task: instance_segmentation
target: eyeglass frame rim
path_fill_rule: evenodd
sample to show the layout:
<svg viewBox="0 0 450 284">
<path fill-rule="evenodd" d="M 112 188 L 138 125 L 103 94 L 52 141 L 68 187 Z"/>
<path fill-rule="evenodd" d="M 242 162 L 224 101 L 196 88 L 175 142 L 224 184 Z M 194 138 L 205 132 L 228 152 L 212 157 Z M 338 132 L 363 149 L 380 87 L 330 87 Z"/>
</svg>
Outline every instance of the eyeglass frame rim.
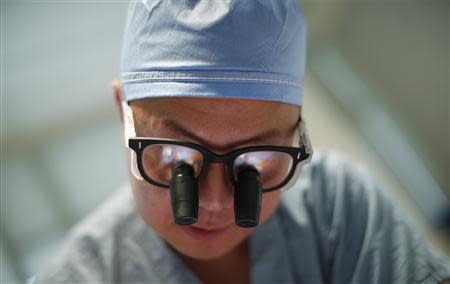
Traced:
<svg viewBox="0 0 450 284">
<path fill-rule="evenodd" d="M 236 149 L 224 154 L 218 154 L 201 145 L 191 142 L 167 138 L 145 137 L 128 138 L 128 147 L 136 152 L 136 161 L 139 172 L 143 178 L 145 180 L 151 184 L 168 189 L 171 186 L 155 181 L 149 177 L 143 167 L 142 159 L 145 148 L 151 145 L 166 144 L 182 146 L 194 149 L 201 153 L 203 159 L 202 162 L 202 166 L 197 178 L 204 176 L 209 164 L 214 163 L 224 164 L 226 168 L 228 177 L 233 182 L 234 186 L 237 182 L 233 174 L 233 166 L 236 159 L 241 155 L 245 153 L 254 152 L 272 151 L 289 154 L 292 159 L 292 164 L 289 173 L 283 181 L 276 186 L 265 189 L 263 189 L 263 192 L 268 192 L 278 190 L 288 183 L 293 176 L 299 163 L 309 158 L 310 154 L 308 154 L 304 146 L 300 147 L 268 145 L 249 146 Z"/>
</svg>

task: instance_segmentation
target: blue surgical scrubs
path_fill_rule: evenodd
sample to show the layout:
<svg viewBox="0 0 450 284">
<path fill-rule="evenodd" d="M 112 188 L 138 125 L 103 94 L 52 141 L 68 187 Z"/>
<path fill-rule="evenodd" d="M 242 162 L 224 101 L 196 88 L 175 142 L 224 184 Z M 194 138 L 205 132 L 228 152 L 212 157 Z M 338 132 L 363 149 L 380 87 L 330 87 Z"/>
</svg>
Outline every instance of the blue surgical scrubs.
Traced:
<svg viewBox="0 0 450 284">
<path fill-rule="evenodd" d="M 404 212 L 392 203 L 365 171 L 332 153 L 315 153 L 312 162 L 305 167 L 295 186 L 282 194 L 282 200 L 274 214 L 250 236 L 251 260 L 251 283 L 431 283 L 435 284 L 444 279 L 450 279 L 450 260 L 430 246 L 419 234 Z M 129 188 L 124 188 L 108 200 L 97 210 L 73 229 L 53 262 L 35 279 L 38 283 L 201 283 L 198 279 L 139 216 L 134 208 Z"/>
</svg>

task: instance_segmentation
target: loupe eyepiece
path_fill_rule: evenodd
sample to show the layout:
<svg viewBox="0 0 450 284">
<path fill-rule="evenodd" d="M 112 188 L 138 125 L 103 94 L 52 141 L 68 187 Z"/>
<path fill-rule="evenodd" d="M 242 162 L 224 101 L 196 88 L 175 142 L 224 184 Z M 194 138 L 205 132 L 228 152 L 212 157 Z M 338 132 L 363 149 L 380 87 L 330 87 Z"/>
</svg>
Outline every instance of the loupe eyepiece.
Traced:
<svg viewBox="0 0 450 284">
<path fill-rule="evenodd" d="M 172 179 L 170 185 L 170 191 L 172 210 L 175 224 L 186 225 L 196 223 L 198 218 L 198 185 L 194 173 L 194 169 L 188 164 L 182 161 L 176 162 L 172 168 Z"/>
<path fill-rule="evenodd" d="M 258 225 L 261 208 L 262 198 L 262 188 L 260 180 L 260 175 L 256 169 L 250 165 L 239 170 L 235 189 L 234 198 L 235 222 L 238 226 L 247 228 L 250 227 L 254 227 Z"/>
</svg>

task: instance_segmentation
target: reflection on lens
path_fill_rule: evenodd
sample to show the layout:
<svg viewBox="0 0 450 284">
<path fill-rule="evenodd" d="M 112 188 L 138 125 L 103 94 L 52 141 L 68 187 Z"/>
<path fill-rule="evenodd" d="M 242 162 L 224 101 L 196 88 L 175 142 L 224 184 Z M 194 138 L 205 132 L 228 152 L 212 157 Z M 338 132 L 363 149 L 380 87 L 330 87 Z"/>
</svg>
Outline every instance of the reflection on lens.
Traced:
<svg viewBox="0 0 450 284">
<path fill-rule="evenodd" d="M 195 176 L 198 177 L 202 166 L 202 154 L 196 150 L 188 147 L 169 144 L 154 144 L 146 147 L 143 152 L 142 162 L 145 173 L 151 179 L 157 182 L 165 185 L 169 185 L 172 178 L 172 166 L 178 161 L 182 160 L 190 165 L 194 168 Z"/>
<path fill-rule="evenodd" d="M 236 181 L 237 177 L 237 174 L 240 168 L 251 165 L 257 169 L 261 176 L 262 185 L 263 189 L 271 188 L 280 185 L 287 177 L 293 164 L 292 158 L 288 153 L 273 151 L 257 151 L 245 153 L 237 157 L 233 166 L 233 174 Z"/>
</svg>

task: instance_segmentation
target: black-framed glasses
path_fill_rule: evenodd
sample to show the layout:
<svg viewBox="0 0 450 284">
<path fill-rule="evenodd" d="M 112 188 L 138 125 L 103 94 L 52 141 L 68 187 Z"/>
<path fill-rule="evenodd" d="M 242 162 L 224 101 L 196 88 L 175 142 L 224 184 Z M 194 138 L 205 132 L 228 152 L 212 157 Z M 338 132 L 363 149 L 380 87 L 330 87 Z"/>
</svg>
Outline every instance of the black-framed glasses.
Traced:
<svg viewBox="0 0 450 284">
<path fill-rule="evenodd" d="M 151 184 L 165 188 L 169 188 L 170 182 L 172 179 L 172 167 L 176 162 L 181 160 L 187 163 L 193 167 L 196 178 L 200 178 L 205 172 L 209 164 L 214 163 L 220 163 L 225 164 L 227 175 L 234 185 L 237 181 L 237 176 L 240 169 L 247 166 L 251 166 L 257 169 L 261 177 L 261 182 L 263 191 L 272 191 L 280 188 L 287 184 L 289 180 L 293 177 L 297 164 L 309 158 L 309 155 L 304 147 L 262 146 L 247 147 L 235 150 L 224 155 L 220 155 L 213 152 L 200 145 L 193 143 L 167 139 L 145 138 L 129 138 L 129 147 L 136 152 L 137 167 L 142 177 Z"/>
<path fill-rule="evenodd" d="M 172 177 L 172 168 L 175 163 L 181 160 L 192 166 L 197 179 L 201 178 L 205 173 L 209 165 L 213 163 L 224 163 L 229 180 L 235 185 L 237 181 L 237 176 L 240 169 L 249 166 L 256 168 L 260 174 L 263 191 L 267 192 L 290 186 L 300 173 L 301 165 L 309 162 L 312 156 L 312 149 L 305 126 L 304 121 L 298 121 L 298 147 L 274 146 L 270 145 L 246 147 L 234 150 L 225 154 L 218 154 L 198 144 L 176 140 L 159 138 L 135 137 L 134 123 L 130 107 L 125 102 L 124 106 L 125 122 L 125 140 L 129 148 L 134 152 L 131 160 L 132 171 L 135 176 L 159 187 L 169 188 Z"/>
</svg>

